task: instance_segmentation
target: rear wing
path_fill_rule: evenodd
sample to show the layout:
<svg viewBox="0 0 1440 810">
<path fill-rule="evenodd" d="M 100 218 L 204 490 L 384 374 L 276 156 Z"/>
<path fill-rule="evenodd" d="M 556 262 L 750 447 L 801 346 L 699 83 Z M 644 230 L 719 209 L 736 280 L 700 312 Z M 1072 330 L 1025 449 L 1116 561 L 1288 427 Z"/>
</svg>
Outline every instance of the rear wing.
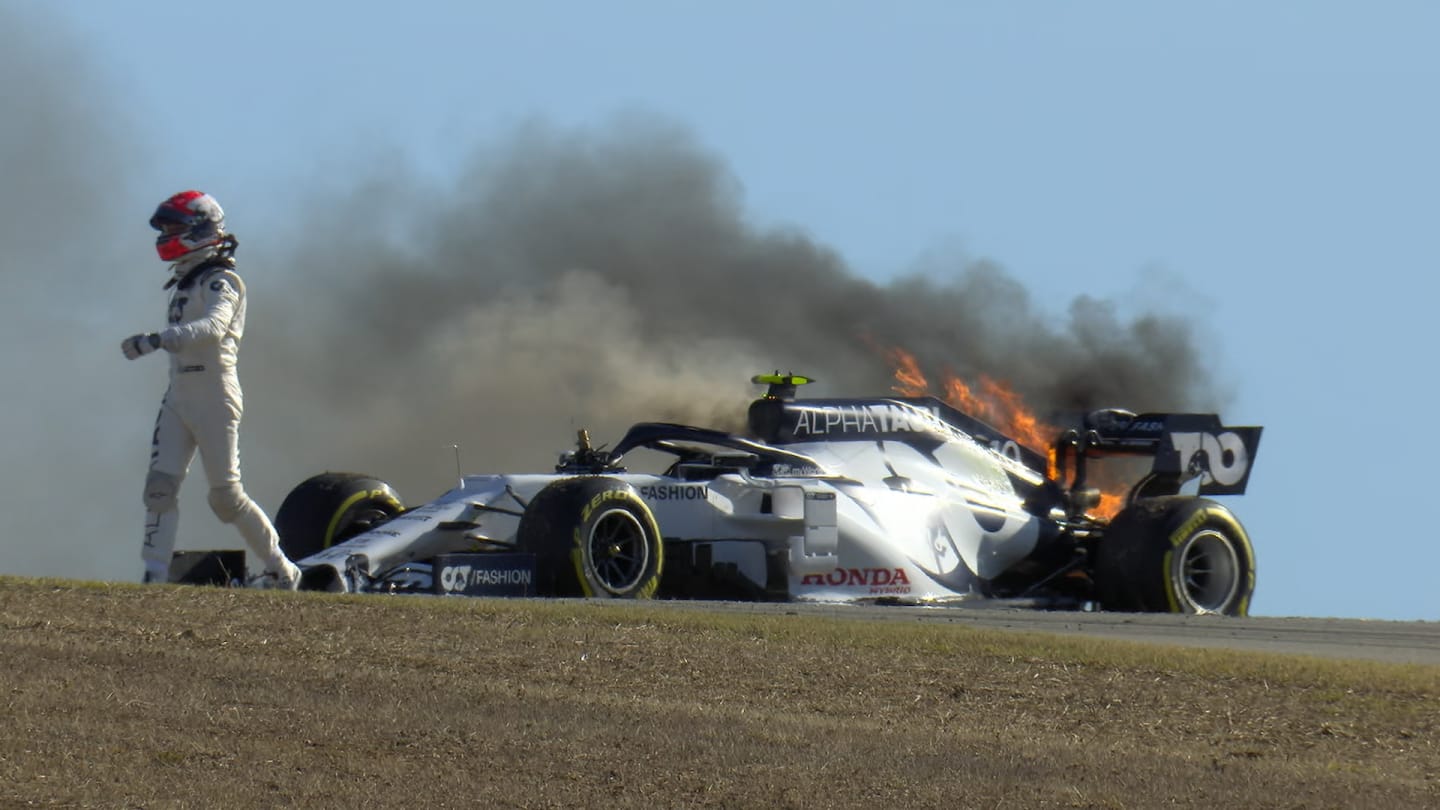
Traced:
<svg viewBox="0 0 1440 810">
<path fill-rule="evenodd" d="M 1057 478 L 1064 479 L 1071 461 L 1075 464 L 1074 489 L 1082 488 L 1085 483 L 1087 459 L 1116 455 L 1147 456 L 1154 458 L 1151 474 L 1137 486 L 1137 495 L 1174 494 L 1183 485 L 1198 478 L 1200 495 L 1232 495 L 1245 493 L 1263 428 L 1256 426 L 1224 426 L 1216 414 L 1174 413 L 1154 413 L 1136 414 L 1116 409 L 1093 411 L 1084 418 L 1082 429 L 1067 430 L 1056 440 L 1055 451 Z"/>
</svg>

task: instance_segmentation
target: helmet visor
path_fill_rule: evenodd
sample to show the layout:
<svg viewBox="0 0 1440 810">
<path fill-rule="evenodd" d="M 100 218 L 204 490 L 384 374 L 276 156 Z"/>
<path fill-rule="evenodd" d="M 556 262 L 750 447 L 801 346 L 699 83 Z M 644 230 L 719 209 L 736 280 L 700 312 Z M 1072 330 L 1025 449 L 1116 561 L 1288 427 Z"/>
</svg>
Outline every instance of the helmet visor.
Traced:
<svg viewBox="0 0 1440 810">
<path fill-rule="evenodd" d="M 180 211 L 166 205 L 157 210 L 150 220 L 151 227 L 157 230 L 164 231 L 171 228 L 183 229 L 188 226 L 194 217 L 190 212 Z"/>
</svg>

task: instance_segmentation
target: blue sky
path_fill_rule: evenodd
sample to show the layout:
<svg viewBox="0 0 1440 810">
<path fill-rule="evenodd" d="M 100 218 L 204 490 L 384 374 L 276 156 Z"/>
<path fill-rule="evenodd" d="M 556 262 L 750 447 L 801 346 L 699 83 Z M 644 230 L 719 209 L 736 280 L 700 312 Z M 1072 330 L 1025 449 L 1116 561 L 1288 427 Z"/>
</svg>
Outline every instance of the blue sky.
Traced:
<svg viewBox="0 0 1440 810">
<path fill-rule="evenodd" d="M 130 578 L 145 444 L 163 373 L 124 367 L 115 344 L 159 309 L 149 285 L 161 279 L 143 222 L 158 201 L 177 189 L 200 186 L 217 194 L 258 260 L 281 252 L 265 240 L 298 240 L 296 207 L 318 205 L 330 189 L 346 201 L 365 178 L 405 175 L 409 189 L 444 188 L 529 121 L 581 133 L 625 115 L 649 115 L 677 126 L 734 181 L 745 220 L 760 229 L 788 229 L 833 252 L 852 275 L 880 283 L 926 271 L 935 255 L 993 262 L 1028 290 L 1035 308 L 1062 313 L 1078 295 L 1112 301 L 1126 313 L 1156 308 L 1187 319 L 1225 402 L 1225 421 L 1267 427 L 1248 495 L 1229 503 L 1249 528 L 1260 560 L 1255 614 L 1440 620 L 1440 545 L 1427 532 L 1433 507 L 1430 408 L 1435 392 L 1431 309 L 1437 291 L 1440 115 L 1433 100 L 1440 81 L 1440 7 L 1426 3 L 1244 3 L 688 2 L 331 4 L 262 2 L 175 5 L 0 0 L 0 12 L 28 44 L 33 81 L 6 80 L 0 105 L 55 104 L 76 123 L 53 143 L 66 166 L 38 189 L 72 188 L 92 222 L 66 233 L 103 234 L 104 273 L 54 322 L 14 319 L 4 333 L 10 409 L 31 414 L 74 384 L 47 377 L 62 354 L 110 392 L 103 407 L 38 422 L 8 443 L 19 457 L 63 448 L 105 522 L 103 552 L 62 538 L 53 556 L 27 549 L 8 571 Z M 262 436 L 246 437 L 249 489 L 272 512 L 289 486 L 329 461 L 275 460 Z M 5 257 L 5 277 L 24 277 L 7 308 L 48 293 L 29 268 L 85 261 L 71 237 L 48 256 L 38 248 Z M 224 539 L 199 496 L 185 512 L 193 545 Z M 9 490 L 42 508 L 55 489 L 25 482 Z M 300 283 L 252 271 L 251 286 Z M 246 384 L 254 405 L 282 394 Z M 22 151 L 11 149 L 7 174 L 19 174 Z M 257 304 L 251 330 L 269 329 Z"/>
</svg>

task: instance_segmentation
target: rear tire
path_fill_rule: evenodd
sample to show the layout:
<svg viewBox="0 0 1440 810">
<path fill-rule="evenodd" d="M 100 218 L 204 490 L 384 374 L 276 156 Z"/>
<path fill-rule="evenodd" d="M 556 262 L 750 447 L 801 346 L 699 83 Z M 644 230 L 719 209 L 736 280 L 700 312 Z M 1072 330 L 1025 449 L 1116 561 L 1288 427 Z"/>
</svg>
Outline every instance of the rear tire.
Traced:
<svg viewBox="0 0 1440 810">
<path fill-rule="evenodd" d="M 1100 604 L 1106 610 L 1246 616 L 1255 585 L 1254 551 L 1246 531 L 1228 509 L 1208 499 L 1182 496 L 1140 499 L 1116 516 L 1096 546 L 1092 571 Z"/>
<path fill-rule="evenodd" d="M 336 472 L 327 472 L 308 479 L 293 489 L 287 496 L 275 516 L 274 524 L 280 539 L 281 548 L 291 560 L 301 560 L 374 527 L 404 511 L 403 503 L 397 492 L 382 480 L 363 474 Z"/>
<path fill-rule="evenodd" d="M 586 476 L 560 480 L 547 486 L 530 501 L 516 533 L 518 550 L 536 554 L 537 591 L 543 595 L 649 599 L 657 594 L 663 567 L 663 543 L 654 516 L 632 485 L 616 479 Z"/>
</svg>

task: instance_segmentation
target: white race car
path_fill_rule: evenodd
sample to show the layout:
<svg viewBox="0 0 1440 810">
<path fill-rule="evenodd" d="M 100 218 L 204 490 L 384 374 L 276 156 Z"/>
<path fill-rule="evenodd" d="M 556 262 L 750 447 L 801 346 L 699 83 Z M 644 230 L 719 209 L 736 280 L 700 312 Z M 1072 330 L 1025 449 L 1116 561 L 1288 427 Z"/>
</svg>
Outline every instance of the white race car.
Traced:
<svg viewBox="0 0 1440 810">
<path fill-rule="evenodd" d="M 897 602 L 927 604 L 986 597 L 1034 607 L 1245 615 L 1255 584 L 1254 554 L 1247 533 L 1228 509 L 1203 496 L 1244 493 L 1262 428 L 1224 426 L 1213 414 L 1094 412 L 1057 437 L 1049 458 L 932 397 L 796 399 L 801 377 L 775 374 L 754 378 L 770 390 L 749 407 L 747 436 L 671 423 L 636 423 L 611 450 L 593 448 L 584 432 L 551 473 L 465 475 L 456 488 L 409 510 L 390 486 L 372 476 L 331 472 L 315 476 L 292 490 L 275 516 L 284 549 L 303 569 L 301 589 L 338 592 L 420 592 L 437 594 Z M 1112 520 L 1093 515 L 1100 493 L 1086 483 L 1095 457 L 1119 454 L 1153 459 Z M 636 459 L 663 456 L 654 473 L 628 471 Z"/>
</svg>

